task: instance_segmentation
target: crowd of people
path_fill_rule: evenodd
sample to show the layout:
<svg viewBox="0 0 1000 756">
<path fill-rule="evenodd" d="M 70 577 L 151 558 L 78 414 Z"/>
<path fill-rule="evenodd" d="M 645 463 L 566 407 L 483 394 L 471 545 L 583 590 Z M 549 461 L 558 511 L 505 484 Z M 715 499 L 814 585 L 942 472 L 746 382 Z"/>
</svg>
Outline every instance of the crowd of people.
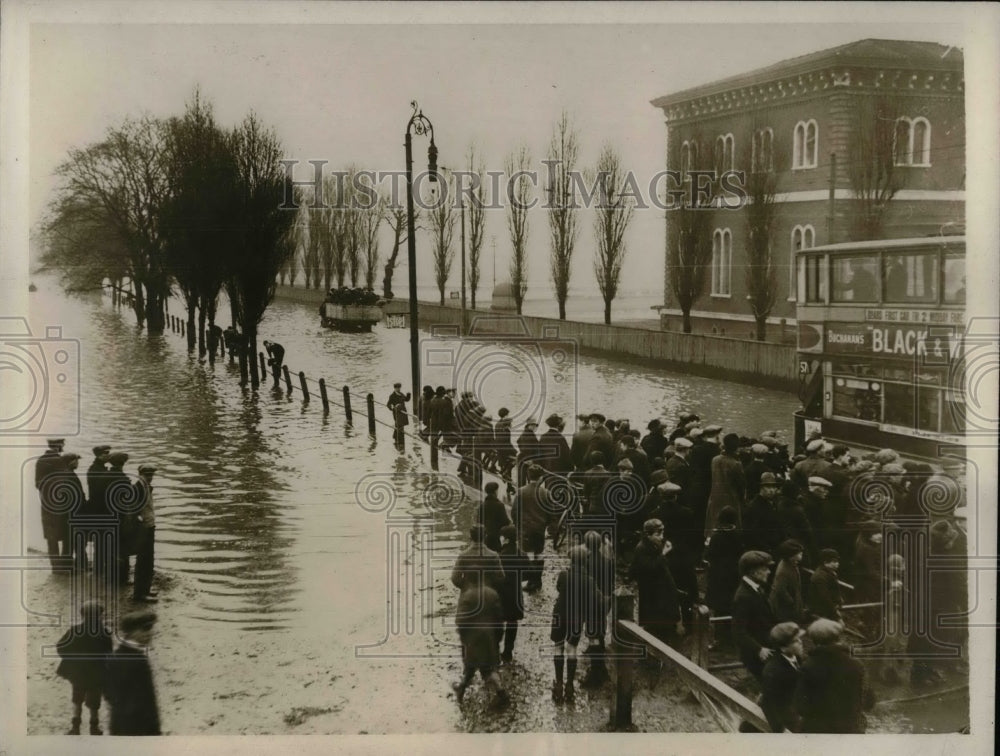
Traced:
<svg viewBox="0 0 1000 756">
<path fill-rule="evenodd" d="M 65 451 L 65 440 L 61 438 L 47 439 L 47 449 L 36 461 L 34 482 L 39 495 L 43 535 L 53 573 L 64 575 L 91 573 L 95 581 L 103 580 L 123 586 L 128 585 L 131 568 L 130 557 L 135 557 L 132 599 L 138 603 L 155 603 L 158 594 L 152 589 L 155 542 L 155 508 L 152 482 L 157 469 L 154 465 L 146 463 L 138 465 L 136 479 L 132 480 L 123 469 L 130 456 L 107 445 L 93 447 L 93 459 L 86 472 L 86 493 L 77 471 L 81 455 Z M 88 559 L 87 545 L 92 547 L 92 555 Z"/>
<path fill-rule="evenodd" d="M 751 439 L 683 412 L 672 429 L 655 417 L 642 433 L 626 420 L 609 420 L 599 412 L 580 417 L 580 430 L 567 438 L 564 418 L 551 414 L 542 435 L 532 417 L 514 442 L 507 410 L 501 408 L 497 424 L 470 392 L 453 402 L 455 392 L 425 387 L 421 408 L 422 434 L 461 454 L 460 472 L 470 485 L 481 483 L 484 468 L 507 479 L 510 507 L 500 500 L 498 483 L 487 483 L 470 547 L 462 555 L 452 582 L 461 590 L 458 623 L 467 669 L 456 689 L 460 701 L 477 668 L 502 704 L 506 698 L 495 668 L 512 660 L 516 624 L 523 612 L 522 590 L 530 594 L 542 586 L 548 537 L 567 506 L 577 507 L 564 568 L 556 576 L 557 599 L 552 611 L 553 700 L 573 700 L 579 643 L 586 634 L 590 661 L 584 685 L 606 681 L 604 645 L 613 590 L 623 582 L 637 587 L 639 624 L 668 645 L 678 649 L 697 605 L 707 605 L 716 620 L 718 646 L 731 645 L 762 690 L 762 704 L 774 731 L 864 732 L 864 708 L 873 702 L 866 669 L 848 650 L 848 638 L 881 639 L 886 654 L 871 670 L 889 684 L 899 683 L 910 655 L 909 683 L 918 687 L 942 678 L 932 653 L 937 643 L 963 643 L 958 630 L 916 634 L 900 613 L 909 611 L 907 569 L 925 569 L 913 540 L 883 537 L 918 522 L 929 536 L 929 555 L 951 559 L 966 558 L 965 536 L 941 501 L 943 491 L 961 490 L 926 463 L 904 461 L 889 448 L 854 459 L 849 448 L 814 437 L 794 453 L 776 432 L 766 431 Z M 966 610 L 965 572 L 953 571 L 932 576 L 928 599 L 930 618 Z M 484 654 L 470 652 L 473 634 Z M 861 605 L 845 613 L 844 604 Z"/>
</svg>

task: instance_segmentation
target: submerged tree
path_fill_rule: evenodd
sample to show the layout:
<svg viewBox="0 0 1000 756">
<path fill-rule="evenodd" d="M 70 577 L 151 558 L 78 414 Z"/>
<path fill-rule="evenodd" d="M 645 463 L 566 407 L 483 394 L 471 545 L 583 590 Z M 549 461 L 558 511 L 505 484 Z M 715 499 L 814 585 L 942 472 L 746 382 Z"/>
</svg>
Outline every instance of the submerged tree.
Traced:
<svg viewBox="0 0 1000 756">
<path fill-rule="evenodd" d="M 624 237 L 634 210 L 634 199 L 631 195 L 623 196 L 625 177 L 620 157 L 610 145 L 605 145 L 598 160 L 596 181 L 599 203 L 595 209 L 595 233 L 597 244 L 595 249 L 594 270 L 604 303 L 604 324 L 611 324 L 611 305 L 617 294 L 626 248 Z"/>
<path fill-rule="evenodd" d="M 468 154 L 468 173 L 475 173 L 478 180 L 474 181 L 469 192 L 470 200 L 467 204 L 467 211 L 469 216 L 468 277 L 468 283 L 471 295 L 471 307 L 475 310 L 477 292 L 481 278 L 481 253 L 484 239 L 485 223 L 485 166 L 481 158 L 478 159 L 474 147 L 470 147 Z"/>
<path fill-rule="evenodd" d="M 454 252 L 452 244 L 456 219 L 453 203 L 448 195 L 447 187 L 443 182 L 439 182 L 442 187 L 442 194 L 433 207 L 429 209 L 430 223 L 430 228 L 433 238 L 433 257 L 435 277 L 435 281 L 439 291 L 441 305 L 445 305 L 445 289 L 450 273 L 454 258 Z"/>
<path fill-rule="evenodd" d="M 505 161 L 505 169 L 507 176 L 507 225 L 512 244 L 512 254 L 509 271 L 511 279 L 512 294 L 514 298 L 517 314 L 521 315 L 528 282 L 526 248 L 529 227 L 528 222 L 528 214 L 530 199 L 530 181 L 528 173 L 531 166 L 531 155 L 526 146 L 522 145 L 516 153 L 509 154 Z"/>
<path fill-rule="evenodd" d="M 770 131 L 760 127 L 754 119 L 747 130 L 746 138 L 742 140 L 746 146 L 743 163 L 750 168 L 745 180 L 745 213 L 747 236 L 745 278 L 749 302 L 755 323 L 755 338 L 759 341 L 765 340 L 767 319 L 775 306 L 778 294 L 777 270 L 772 251 L 777 210 L 776 199 L 778 174 L 782 168 L 781 154 L 775 154 Z"/>
<path fill-rule="evenodd" d="M 407 218 L 407 209 L 400 205 L 386 206 L 385 218 L 393 234 L 393 242 L 391 252 L 384 267 L 384 274 L 382 286 L 383 290 L 383 296 L 387 299 L 392 299 L 394 295 L 392 288 L 392 281 L 398 259 L 399 252 L 403 244 L 408 241 Z M 414 213 L 415 223 L 415 230 L 421 228 L 420 222 L 421 218 L 419 211 L 415 209 Z"/>
</svg>

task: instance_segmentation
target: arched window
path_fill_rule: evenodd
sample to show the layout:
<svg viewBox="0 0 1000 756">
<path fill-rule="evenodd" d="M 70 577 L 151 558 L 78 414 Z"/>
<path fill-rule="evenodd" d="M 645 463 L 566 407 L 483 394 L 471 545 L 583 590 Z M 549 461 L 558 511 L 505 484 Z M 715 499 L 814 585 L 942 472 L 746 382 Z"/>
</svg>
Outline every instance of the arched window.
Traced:
<svg viewBox="0 0 1000 756">
<path fill-rule="evenodd" d="M 796 271 L 796 254 L 799 250 L 811 248 L 815 245 L 815 233 L 814 228 L 808 224 L 803 226 L 797 225 L 792 229 L 791 236 L 789 274 L 789 292 L 788 299 L 793 301 L 796 297 L 797 282 Z"/>
<path fill-rule="evenodd" d="M 765 172 L 773 170 L 773 130 L 769 127 L 755 131 L 752 146 L 751 168 L 753 172 Z"/>
<path fill-rule="evenodd" d="M 731 133 L 723 135 L 719 135 L 716 140 L 715 145 L 715 169 L 717 174 L 721 174 L 725 172 L 734 170 L 734 136 Z"/>
<path fill-rule="evenodd" d="M 691 157 L 692 147 L 691 143 L 685 140 L 681 145 L 680 156 L 680 170 L 682 178 L 686 176 L 691 167 L 692 163 Z"/>
<path fill-rule="evenodd" d="M 813 168 L 817 167 L 818 143 L 818 126 L 816 121 L 813 119 L 806 122 L 799 121 L 795 127 L 793 137 L 793 169 Z"/>
<path fill-rule="evenodd" d="M 895 132 L 894 159 L 896 165 L 930 167 L 930 145 L 931 127 L 927 119 L 921 116 L 913 119 L 903 116 L 897 119 Z"/>
<path fill-rule="evenodd" d="M 731 293 L 732 234 L 729 228 L 714 230 L 713 237 L 712 268 L 712 296 L 729 297 Z"/>
</svg>

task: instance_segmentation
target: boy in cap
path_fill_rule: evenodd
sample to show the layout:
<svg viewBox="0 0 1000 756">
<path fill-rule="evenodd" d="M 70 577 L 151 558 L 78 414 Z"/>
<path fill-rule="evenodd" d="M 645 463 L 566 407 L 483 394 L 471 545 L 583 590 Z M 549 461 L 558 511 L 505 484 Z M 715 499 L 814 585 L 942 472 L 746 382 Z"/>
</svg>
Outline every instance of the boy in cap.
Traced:
<svg viewBox="0 0 1000 756">
<path fill-rule="evenodd" d="M 79 735 L 82 718 L 82 706 L 86 704 L 90 714 L 90 735 L 103 735 L 99 721 L 99 709 L 104 688 L 105 667 L 112 650 L 111 633 L 103 623 L 104 607 L 99 601 L 87 600 L 80 606 L 81 622 L 70 627 L 59 640 L 56 646 L 61 661 L 56 671 L 57 675 L 69 681 L 72 687 L 73 719 L 69 735 Z"/>
<path fill-rule="evenodd" d="M 800 732 L 801 720 L 794 706 L 794 697 L 801 669 L 801 659 L 803 655 L 802 637 L 806 634 L 795 622 L 783 622 L 772 628 L 770 635 L 771 644 L 779 652 L 772 655 L 765 664 L 762 676 L 762 693 L 760 704 L 773 733 L 791 732 Z"/>
<path fill-rule="evenodd" d="M 160 722 L 155 688 L 148 656 L 148 649 L 157 615 L 149 609 L 125 614 L 120 623 L 123 640 L 110 657 L 107 668 L 106 695 L 111 709 L 110 735 L 161 735 Z"/>
<path fill-rule="evenodd" d="M 739 649 L 741 661 L 750 673 L 760 681 L 764 665 L 773 652 L 770 646 L 770 632 L 776 622 L 770 606 L 765 588 L 773 563 L 771 556 L 763 551 L 748 551 L 741 556 L 739 562 L 741 581 L 734 595 L 732 606 L 732 628 L 734 639 Z"/>
<path fill-rule="evenodd" d="M 672 544 L 665 539 L 665 530 L 662 521 L 654 518 L 646 521 L 643 526 L 643 538 L 635 550 L 628 572 L 628 578 L 636 583 L 638 588 L 638 620 L 641 627 L 668 644 L 675 645 L 685 631 L 682 619 L 680 597 L 666 556 L 672 551 Z"/>
<path fill-rule="evenodd" d="M 811 578 L 809 590 L 809 611 L 813 617 L 840 621 L 841 617 L 840 607 L 842 603 L 837 572 L 839 567 L 840 559 L 838 552 L 833 549 L 822 549 L 819 555 L 820 566 L 816 569 Z"/>
<path fill-rule="evenodd" d="M 139 477 L 134 486 L 138 512 L 136 519 L 136 555 L 133 600 L 148 603 L 157 601 L 156 592 L 151 590 L 153 575 L 155 536 L 155 516 L 152 481 L 156 468 L 149 464 L 143 464 L 138 467 Z"/>
<path fill-rule="evenodd" d="M 518 630 L 518 623 L 524 616 L 523 610 L 522 573 L 526 565 L 523 555 L 518 547 L 516 526 L 509 524 L 500 529 L 501 546 L 499 555 L 504 574 L 504 585 L 500 594 L 504 615 L 503 649 L 501 655 L 501 661 L 505 664 L 512 664 L 512 653 Z"/>
<path fill-rule="evenodd" d="M 783 623 L 800 621 L 804 615 L 804 604 L 802 594 L 802 582 L 799 567 L 803 557 L 804 547 L 801 543 L 793 539 L 787 539 L 781 543 L 777 550 L 777 555 L 780 561 L 776 570 L 769 597 L 769 601 L 776 620 Z"/>
<path fill-rule="evenodd" d="M 504 504 L 498 497 L 499 483 L 492 481 L 485 484 L 484 488 L 485 496 L 481 506 L 480 521 L 484 528 L 485 532 L 484 544 L 494 551 L 499 552 L 501 545 L 501 528 L 512 523 Z"/>
<path fill-rule="evenodd" d="M 803 662 L 795 696 L 796 707 L 801 717 L 801 733 L 863 734 L 866 729 L 866 720 L 863 711 L 872 709 L 876 700 L 867 684 L 864 667 L 861 662 L 851 656 L 851 650 L 840 643 L 844 625 L 829 619 L 819 619 L 810 624 L 807 632 L 813 648 Z"/>
</svg>

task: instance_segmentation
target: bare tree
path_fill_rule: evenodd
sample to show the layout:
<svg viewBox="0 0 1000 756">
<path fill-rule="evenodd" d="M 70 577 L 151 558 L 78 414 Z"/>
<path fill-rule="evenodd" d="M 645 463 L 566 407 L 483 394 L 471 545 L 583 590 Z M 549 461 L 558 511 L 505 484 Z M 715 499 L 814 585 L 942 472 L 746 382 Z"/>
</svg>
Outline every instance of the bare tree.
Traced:
<svg viewBox="0 0 1000 756">
<path fill-rule="evenodd" d="M 531 165 L 531 156 L 527 146 L 522 145 L 516 153 L 510 153 L 505 161 L 505 170 L 508 178 L 507 189 L 507 225 L 512 244 L 512 256 L 509 269 L 512 289 L 517 314 L 521 315 L 528 284 L 526 253 L 526 246 L 528 234 L 528 213 L 530 197 L 530 180 L 528 175 Z"/>
<path fill-rule="evenodd" d="M 611 324 L 611 305 L 617 294 L 626 248 L 624 236 L 634 211 L 634 197 L 622 195 L 625 179 L 620 157 L 607 143 L 603 148 L 598 160 L 596 181 L 599 199 L 599 203 L 595 210 L 595 235 L 597 240 L 594 263 L 594 270 L 604 303 L 604 324 Z"/>
<path fill-rule="evenodd" d="M 341 202 L 338 203 L 341 213 L 340 226 L 341 242 L 344 255 L 345 266 L 350 276 L 352 286 L 356 288 L 360 279 L 363 238 L 360 202 L 355 182 L 358 171 L 357 166 L 351 165 L 348 169 L 348 174 L 344 182 Z"/>
<path fill-rule="evenodd" d="M 858 211 L 853 219 L 851 231 L 854 240 L 870 240 L 880 238 L 889 203 L 904 185 L 905 173 L 896 169 L 896 137 L 898 120 L 902 113 L 901 103 L 897 97 L 882 95 L 854 95 L 853 122 L 849 143 L 848 175 Z"/>
<path fill-rule="evenodd" d="M 772 251 L 776 213 L 777 177 L 783 165 L 780 155 L 774 153 L 770 136 L 755 119 L 750 122 L 743 140 L 745 146 L 743 164 L 749 167 L 744 186 L 746 194 L 745 214 L 747 234 L 745 280 L 751 308 L 755 323 L 755 336 L 757 341 L 764 341 L 766 337 L 766 322 L 776 303 L 778 294 L 777 270 Z"/>
<path fill-rule="evenodd" d="M 692 327 L 690 313 L 693 306 L 703 293 L 707 273 L 710 266 L 712 253 L 711 240 L 711 215 L 707 205 L 691 202 L 690 192 L 686 192 L 678 207 L 668 211 L 667 256 L 668 277 L 671 290 L 682 312 L 683 333 L 691 333 Z M 690 166 L 702 170 L 706 165 L 710 151 L 701 146 L 694 151 Z M 691 143 L 700 144 L 695 138 Z"/>
<path fill-rule="evenodd" d="M 394 295 L 392 288 L 392 280 L 397 263 L 399 251 L 408 238 L 407 223 L 407 213 L 406 208 L 400 205 L 395 205 L 386 208 L 385 217 L 393 234 L 393 243 L 392 250 L 384 267 L 383 290 L 383 296 L 387 299 L 392 299 Z M 415 229 L 420 229 L 420 212 L 415 209 L 414 213 L 415 223 Z"/>
<path fill-rule="evenodd" d="M 467 207 L 469 218 L 469 232 L 468 267 L 467 271 L 469 288 L 471 293 L 471 308 L 476 309 L 476 296 L 481 277 L 480 260 L 485 228 L 485 166 L 481 157 L 477 161 L 477 156 L 474 147 L 470 147 L 468 154 L 468 172 L 477 174 L 478 180 L 471 189 L 470 193 L 471 197 Z"/>
<path fill-rule="evenodd" d="M 578 136 L 570 121 L 568 114 L 564 112 L 556 126 L 550 143 L 547 161 L 549 179 L 548 194 L 550 237 L 551 243 L 550 268 L 561 320 L 566 320 L 566 305 L 571 275 L 571 262 L 578 233 L 574 175 L 576 171 L 579 152 Z"/>
<path fill-rule="evenodd" d="M 360 224 L 364 257 L 364 266 L 365 286 L 369 289 L 374 289 L 376 273 L 379 265 L 379 242 L 378 235 L 382 222 L 385 218 L 387 201 L 384 196 L 378 195 L 369 207 L 362 208 L 360 212 Z"/>
<path fill-rule="evenodd" d="M 429 210 L 430 220 L 430 227 L 433 237 L 433 253 L 436 284 L 439 290 L 441 306 L 445 305 L 445 290 L 454 258 L 454 251 L 452 247 L 452 242 L 456 220 L 455 216 L 454 205 L 445 189 L 435 206 Z"/>
</svg>

